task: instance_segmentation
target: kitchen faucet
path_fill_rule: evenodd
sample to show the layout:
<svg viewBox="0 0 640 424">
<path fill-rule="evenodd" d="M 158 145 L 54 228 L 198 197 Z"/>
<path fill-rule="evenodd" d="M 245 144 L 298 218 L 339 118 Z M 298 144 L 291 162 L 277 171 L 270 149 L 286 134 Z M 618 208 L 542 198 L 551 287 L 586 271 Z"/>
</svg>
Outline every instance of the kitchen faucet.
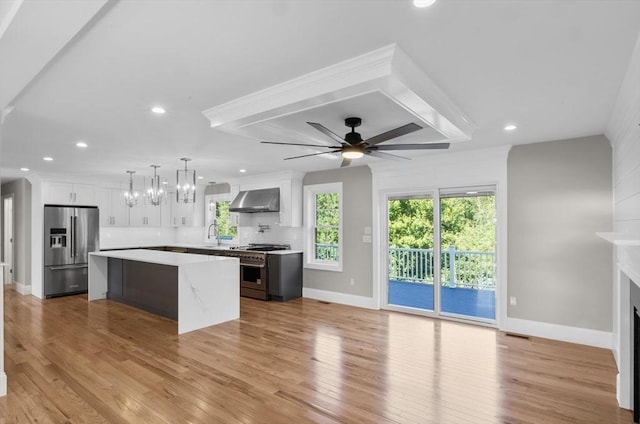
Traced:
<svg viewBox="0 0 640 424">
<path fill-rule="evenodd" d="M 213 228 L 213 234 L 215 238 L 216 242 L 216 245 L 219 245 L 220 243 L 218 231 L 217 222 L 215 219 L 212 224 L 209 225 L 207 232 L 207 240 L 211 239 L 211 228 Z"/>
</svg>

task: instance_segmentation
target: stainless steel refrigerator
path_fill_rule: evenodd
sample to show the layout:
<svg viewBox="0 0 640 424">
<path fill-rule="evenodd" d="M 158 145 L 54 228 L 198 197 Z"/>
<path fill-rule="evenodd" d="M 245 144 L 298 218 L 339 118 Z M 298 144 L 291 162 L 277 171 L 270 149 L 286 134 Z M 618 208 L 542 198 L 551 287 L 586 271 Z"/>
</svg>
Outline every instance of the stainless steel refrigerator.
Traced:
<svg viewBox="0 0 640 424">
<path fill-rule="evenodd" d="M 44 208 L 44 293 L 46 298 L 88 292 L 88 253 L 99 250 L 99 213 L 97 207 L 46 206 Z"/>
</svg>

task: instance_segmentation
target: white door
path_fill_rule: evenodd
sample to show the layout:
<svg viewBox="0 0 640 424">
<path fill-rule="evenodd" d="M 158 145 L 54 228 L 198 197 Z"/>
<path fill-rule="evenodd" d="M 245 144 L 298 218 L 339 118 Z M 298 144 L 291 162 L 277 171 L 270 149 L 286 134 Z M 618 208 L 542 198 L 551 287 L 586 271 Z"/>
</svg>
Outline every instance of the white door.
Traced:
<svg viewBox="0 0 640 424">
<path fill-rule="evenodd" d="M 3 217 L 4 223 L 3 252 L 3 262 L 7 264 L 4 268 L 4 284 L 13 284 L 13 215 L 13 196 L 8 196 L 3 198 Z"/>
</svg>

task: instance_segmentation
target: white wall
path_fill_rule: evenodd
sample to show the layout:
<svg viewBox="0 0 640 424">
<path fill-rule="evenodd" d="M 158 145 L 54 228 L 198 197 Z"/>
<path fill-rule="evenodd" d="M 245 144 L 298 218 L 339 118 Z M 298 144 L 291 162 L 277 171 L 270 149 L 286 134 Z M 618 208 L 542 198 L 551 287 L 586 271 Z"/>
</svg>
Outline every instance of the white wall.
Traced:
<svg viewBox="0 0 640 424">
<path fill-rule="evenodd" d="M 615 232 L 635 235 L 636 240 L 640 240 L 640 37 L 639 37 L 605 133 L 613 148 L 614 227 Z M 621 407 L 631 408 L 631 364 L 630 341 L 631 335 L 629 295 L 631 280 L 640 286 L 640 246 L 615 246 L 615 269 L 613 277 L 614 286 L 613 293 L 613 349 L 619 371 L 617 386 L 618 401 Z"/>
<path fill-rule="evenodd" d="M 7 392 L 7 381 L 6 374 L 4 370 L 4 289 L 3 285 L 0 286 L 3 290 L 0 290 L 0 397 L 6 396 Z M 0 150 L 1 152 L 2 133 L 4 117 L 5 117 L 3 108 L 0 108 Z M 2 249 L 2 243 L 0 243 L 0 249 Z M 2 194 L 0 190 L 0 199 Z"/>
</svg>

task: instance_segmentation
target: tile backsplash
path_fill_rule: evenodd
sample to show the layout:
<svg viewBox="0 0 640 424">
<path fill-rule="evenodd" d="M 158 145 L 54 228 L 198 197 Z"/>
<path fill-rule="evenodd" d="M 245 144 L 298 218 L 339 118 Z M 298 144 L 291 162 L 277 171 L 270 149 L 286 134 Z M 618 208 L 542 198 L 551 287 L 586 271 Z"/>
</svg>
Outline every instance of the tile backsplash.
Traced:
<svg viewBox="0 0 640 424">
<path fill-rule="evenodd" d="M 289 244 L 293 250 L 302 250 L 303 243 L 302 241 L 303 229 L 296 227 L 281 227 L 278 222 L 279 220 L 279 214 L 275 213 L 255 213 L 244 217 L 240 220 L 241 226 L 238 227 L 238 240 L 239 244 L 243 245 L 251 243 L 268 243 Z M 259 232 L 259 225 L 264 226 L 268 224 L 269 228 Z"/>
<path fill-rule="evenodd" d="M 153 245 L 164 245 L 177 242 L 176 237 L 176 232 L 175 228 L 167 227 L 156 227 L 152 228 L 144 227 L 100 227 L 100 248 L 103 249 L 125 247 L 150 246 Z"/>
<path fill-rule="evenodd" d="M 206 227 L 157 227 L 153 228 L 143 227 L 107 227 L 100 229 L 100 247 L 103 249 L 158 245 L 163 245 L 175 243 L 199 245 L 205 243 Z M 242 222 L 243 226 L 238 226 L 238 244 L 243 245 L 251 243 L 266 243 L 289 244 L 295 250 L 302 250 L 303 244 L 302 240 L 303 228 L 287 227 L 280 227 L 278 223 L 278 215 L 265 213 L 251 217 Z M 259 232 L 259 225 L 268 225 L 269 229 Z"/>
</svg>

